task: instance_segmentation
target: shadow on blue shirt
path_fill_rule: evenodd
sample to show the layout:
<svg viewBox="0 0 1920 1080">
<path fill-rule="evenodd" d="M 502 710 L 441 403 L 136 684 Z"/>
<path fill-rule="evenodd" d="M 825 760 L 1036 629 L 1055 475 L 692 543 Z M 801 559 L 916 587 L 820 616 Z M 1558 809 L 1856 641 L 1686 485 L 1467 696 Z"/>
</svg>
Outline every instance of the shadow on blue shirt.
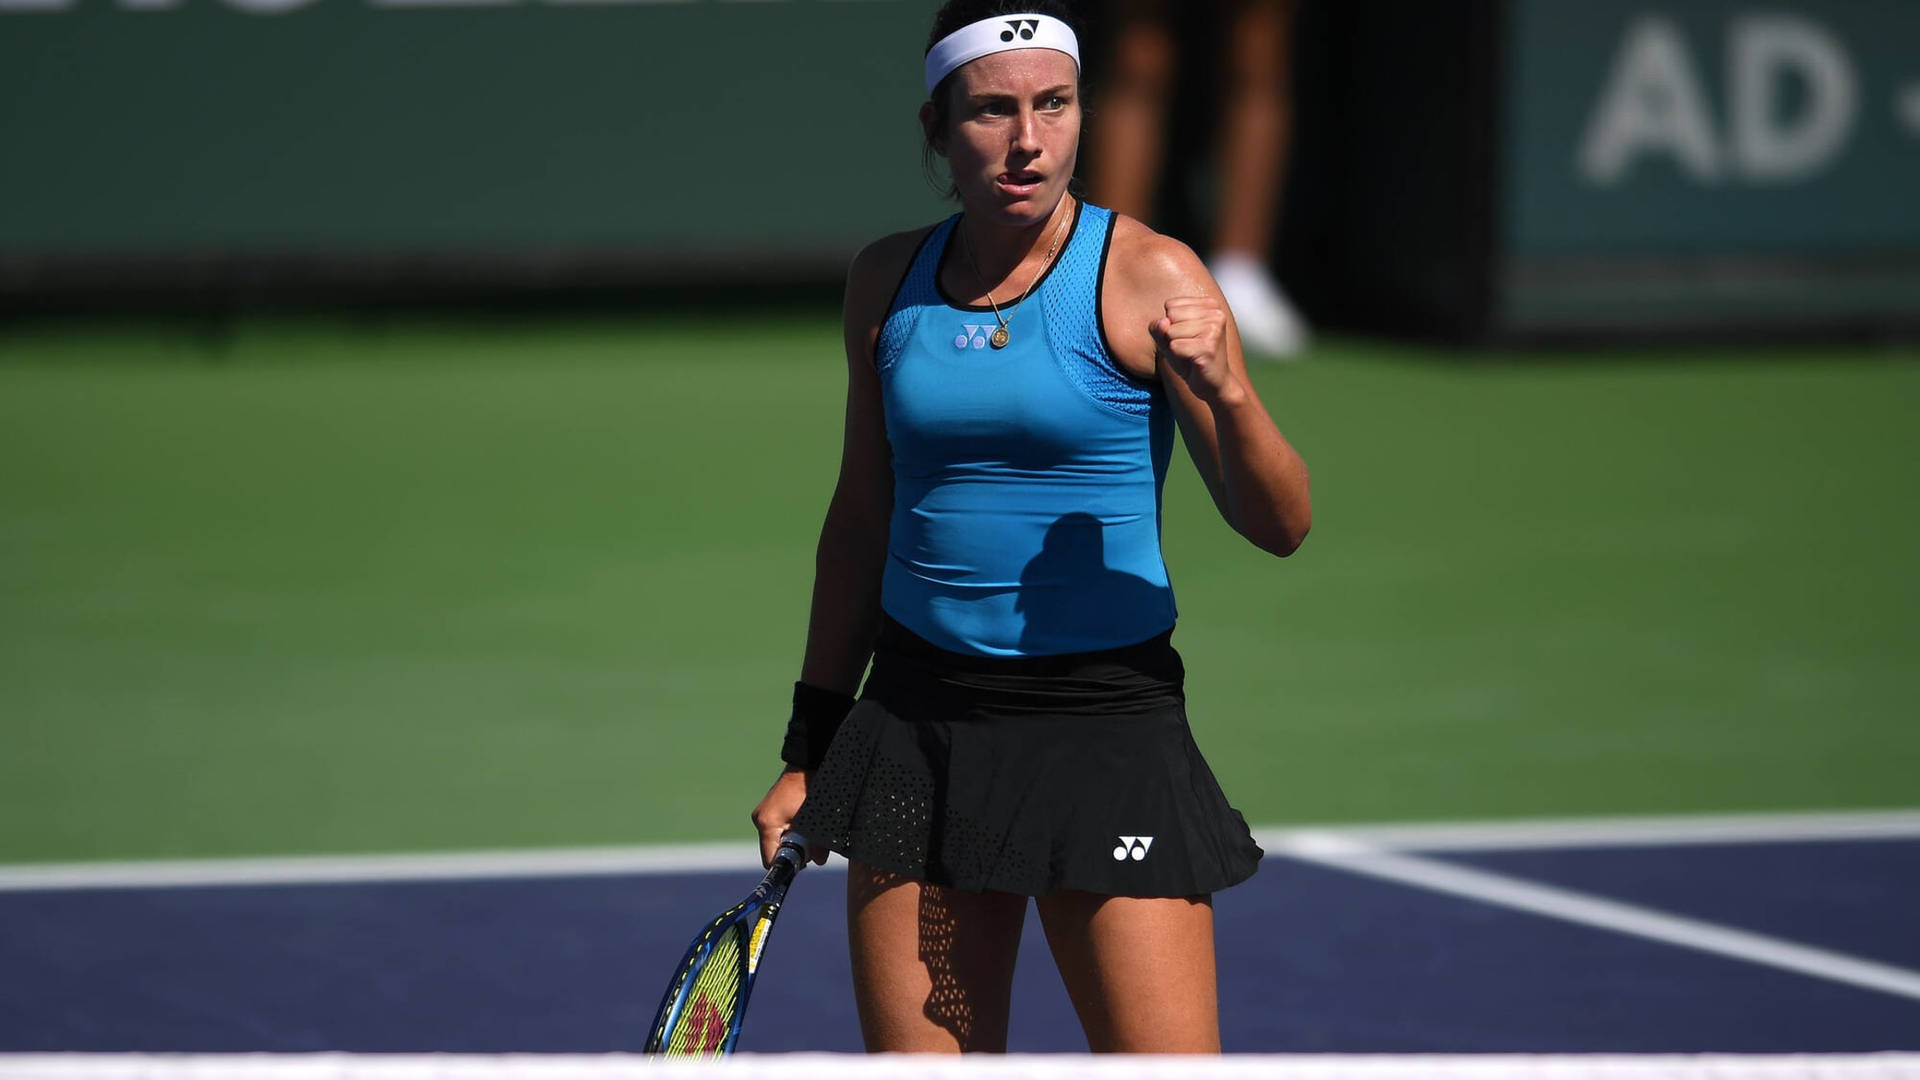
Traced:
<svg viewBox="0 0 1920 1080">
<path fill-rule="evenodd" d="M 1020 648 L 1028 655 L 1043 655 L 1118 647 L 1146 640 L 1172 625 L 1171 588 L 1107 566 L 1103 523 L 1095 516 L 1081 511 L 1064 515 L 1049 527 L 1040 553 L 1024 566 L 1015 610 L 1024 617 Z"/>
</svg>

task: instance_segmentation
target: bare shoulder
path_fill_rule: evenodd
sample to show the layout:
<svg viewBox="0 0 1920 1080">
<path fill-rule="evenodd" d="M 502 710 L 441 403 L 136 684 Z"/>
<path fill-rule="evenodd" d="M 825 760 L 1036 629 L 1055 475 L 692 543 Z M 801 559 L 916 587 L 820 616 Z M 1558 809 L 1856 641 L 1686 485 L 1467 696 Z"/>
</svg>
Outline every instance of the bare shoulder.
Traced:
<svg viewBox="0 0 1920 1080">
<path fill-rule="evenodd" d="M 1217 288 L 1199 256 L 1184 242 L 1156 231 L 1131 217 L 1117 215 L 1109 260 L 1108 287 L 1160 298 L 1155 306 L 1174 296 L 1216 292 Z"/>
<path fill-rule="evenodd" d="M 1217 287 L 1198 255 L 1186 244 L 1125 215 L 1117 215 L 1103 281 L 1102 323 L 1117 362 L 1136 376 L 1153 379 L 1158 373 L 1150 327 L 1165 314 L 1166 301 L 1178 297 L 1219 295 Z"/>
<path fill-rule="evenodd" d="M 935 227 L 931 225 L 884 236 L 866 245 L 852 260 L 847 277 L 844 308 L 849 332 L 858 327 L 876 327 L 886 317 L 886 309 L 915 255 Z"/>
</svg>

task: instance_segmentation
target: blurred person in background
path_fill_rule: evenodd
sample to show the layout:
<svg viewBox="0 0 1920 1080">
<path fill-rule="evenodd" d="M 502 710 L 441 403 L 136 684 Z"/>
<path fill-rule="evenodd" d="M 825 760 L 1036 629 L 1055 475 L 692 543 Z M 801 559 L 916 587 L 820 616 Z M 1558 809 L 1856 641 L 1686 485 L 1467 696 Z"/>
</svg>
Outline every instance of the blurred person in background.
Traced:
<svg viewBox="0 0 1920 1080">
<path fill-rule="evenodd" d="M 1271 247 L 1289 150 L 1292 113 L 1290 55 L 1296 0 L 1224 0 L 1227 17 L 1217 119 L 1212 238 L 1207 265 L 1229 303 L 1249 353 L 1275 358 L 1296 357 L 1306 346 L 1310 331 L 1270 271 Z M 1151 223 L 1160 187 L 1169 113 L 1181 54 L 1178 33 L 1195 25 L 1191 4 L 1176 21 L 1172 0 L 1120 0 L 1112 5 L 1116 22 L 1102 88 L 1092 116 L 1092 196 L 1104 206 Z"/>
<path fill-rule="evenodd" d="M 922 122 L 928 160 L 944 159 L 961 212 L 935 225 L 879 239 L 857 255 L 847 278 L 844 326 L 849 378 L 841 468 L 819 542 L 806 647 L 779 777 L 752 814 L 767 860 L 787 829 L 849 858 L 848 923 L 856 1001 L 867 1048 L 876 1051 L 1005 1050 L 1015 957 L 1030 896 L 1092 1050 L 1216 1053 L 1219 1049 L 1211 894 L 1253 875 L 1261 853 L 1195 746 L 1185 714 L 1184 667 L 1170 641 L 1177 611 L 1160 547 L 1161 493 L 1177 430 L 1224 519 L 1255 545 L 1284 557 L 1303 541 L 1310 517 L 1307 470 L 1250 385 L 1227 301 L 1188 246 L 1071 194 L 1081 135 L 1078 37 L 1065 6 L 1049 0 L 949 0 L 937 13 L 926 57 Z"/>
</svg>

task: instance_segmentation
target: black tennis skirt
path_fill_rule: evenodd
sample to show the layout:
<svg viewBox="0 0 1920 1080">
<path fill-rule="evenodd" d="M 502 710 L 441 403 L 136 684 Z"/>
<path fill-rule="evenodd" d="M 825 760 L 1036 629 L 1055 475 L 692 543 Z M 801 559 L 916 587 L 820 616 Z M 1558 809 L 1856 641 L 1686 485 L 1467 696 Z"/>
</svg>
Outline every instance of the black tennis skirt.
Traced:
<svg viewBox="0 0 1920 1080">
<path fill-rule="evenodd" d="M 859 701 L 838 731 L 822 764 L 809 777 L 808 796 L 793 825 L 806 838 L 875 868 L 950 887 L 1039 895 L 1062 889 L 1141 897 L 1191 896 L 1221 890 L 1253 875 L 1261 855 L 1242 816 L 1229 805 L 1191 736 L 1184 709 L 1184 667 L 1167 633 L 1132 647 L 1040 658 L 983 658 L 943 650 L 888 618 Z"/>
</svg>

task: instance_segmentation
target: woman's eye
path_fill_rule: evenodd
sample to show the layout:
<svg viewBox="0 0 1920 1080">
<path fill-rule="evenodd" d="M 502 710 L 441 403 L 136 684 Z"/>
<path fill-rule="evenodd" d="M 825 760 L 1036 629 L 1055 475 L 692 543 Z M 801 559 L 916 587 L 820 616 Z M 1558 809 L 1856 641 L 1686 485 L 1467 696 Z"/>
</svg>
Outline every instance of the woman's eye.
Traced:
<svg viewBox="0 0 1920 1080">
<path fill-rule="evenodd" d="M 1042 107 L 1051 111 L 1056 111 L 1067 106 L 1068 102 L 1064 97 L 1055 96 L 1045 100 Z"/>
</svg>

